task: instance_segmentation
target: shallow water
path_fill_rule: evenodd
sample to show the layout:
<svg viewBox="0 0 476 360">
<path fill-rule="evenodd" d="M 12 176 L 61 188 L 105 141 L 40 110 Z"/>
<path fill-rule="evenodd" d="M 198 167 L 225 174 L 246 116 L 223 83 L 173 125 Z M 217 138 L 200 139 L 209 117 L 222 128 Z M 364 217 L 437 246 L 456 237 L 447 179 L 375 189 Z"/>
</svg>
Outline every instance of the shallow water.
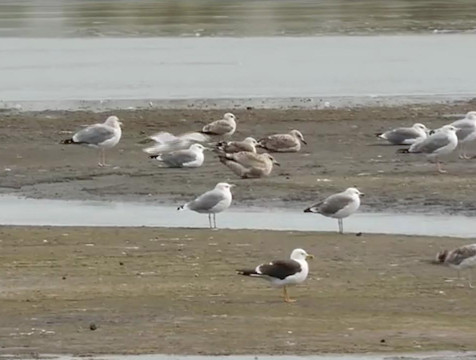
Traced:
<svg viewBox="0 0 476 360">
<path fill-rule="evenodd" d="M 37 102 L 37 110 L 51 108 L 52 101 L 61 102 L 65 101 L 76 107 L 81 107 L 84 100 L 202 99 L 257 98 L 300 98 L 305 105 L 324 106 L 339 105 L 334 99 L 343 97 L 370 98 L 380 97 L 415 98 L 428 97 L 452 99 L 474 97 L 476 78 L 474 67 L 476 35 L 407 36 L 284 38 L 216 38 L 182 39 L 178 38 L 106 39 L 22 39 L 0 38 L 0 107 L 14 107 L 22 102 Z M 154 100 L 148 106 L 154 106 Z"/>
<path fill-rule="evenodd" d="M 469 0 L 420 0 L 416 1 L 404 0 L 321 0 L 317 1 L 307 0 L 280 1 L 270 0 L 213 1 L 205 0 L 114 0 L 67 0 L 3 0 L 0 4 L 0 36 L 47 37 L 162 36 L 309 36 L 324 34 L 358 34 L 451 32 L 475 31 L 476 27 L 476 2 Z"/>
<path fill-rule="evenodd" d="M 34 199 L 24 199 L 11 196 L 2 196 L 0 200 L 0 225 L 101 226 L 123 226 L 127 227 L 142 226 L 181 228 L 209 227 L 207 216 L 190 211 L 177 212 L 176 206 L 154 205 L 130 202 L 73 201 Z M 468 238 L 475 236 L 474 225 L 475 221 L 474 217 L 410 214 L 372 213 L 358 213 L 344 220 L 344 231 L 351 232 L 438 236 L 450 236 Z M 303 231 L 337 231 L 337 220 L 313 214 L 307 214 L 294 210 L 255 208 L 232 208 L 216 216 L 218 228 L 235 229 L 253 229 Z"/>
</svg>

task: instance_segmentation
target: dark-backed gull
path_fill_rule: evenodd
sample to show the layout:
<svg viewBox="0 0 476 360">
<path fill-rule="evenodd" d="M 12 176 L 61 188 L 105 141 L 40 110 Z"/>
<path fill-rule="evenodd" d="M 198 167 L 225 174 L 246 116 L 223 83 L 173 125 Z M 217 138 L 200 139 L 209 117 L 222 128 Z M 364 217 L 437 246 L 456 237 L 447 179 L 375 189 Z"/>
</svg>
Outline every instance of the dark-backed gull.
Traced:
<svg viewBox="0 0 476 360">
<path fill-rule="evenodd" d="M 284 301 L 289 303 L 296 301 L 289 298 L 287 290 L 287 286 L 299 284 L 305 281 L 308 275 L 309 269 L 308 264 L 306 260 L 313 257 L 304 250 L 299 248 L 292 251 L 290 259 L 273 261 L 269 263 L 259 265 L 253 269 L 241 269 L 237 270 L 238 274 L 246 276 L 263 278 L 269 281 L 274 286 L 283 288 Z"/>
</svg>

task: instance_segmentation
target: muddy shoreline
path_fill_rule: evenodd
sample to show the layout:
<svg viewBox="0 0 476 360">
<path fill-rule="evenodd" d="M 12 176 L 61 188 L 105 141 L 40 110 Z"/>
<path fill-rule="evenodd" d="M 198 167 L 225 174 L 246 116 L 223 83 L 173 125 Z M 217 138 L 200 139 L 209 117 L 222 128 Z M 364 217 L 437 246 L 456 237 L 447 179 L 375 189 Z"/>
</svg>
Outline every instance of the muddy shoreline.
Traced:
<svg viewBox="0 0 476 360">
<path fill-rule="evenodd" d="M 264 110 L 252 109 L 234 111 L 238 119 L 238 130 L 234 137 L 238 139 L 251 135 L 258 137 L 295 128 L 301 130 L 309 143 L 299 154 L 276 154 L 282 166 L 276 169 L 269 178 L 253 180 L 241 180 L 219 163 L 215 154 L 207 152 L 204 167 L 191 170 L 158 168 L 141 150 L 146 136 L 161 130 L 177 133 L 200 128 L 205 123 L 222 115 L 220 110 L 170 110 L 164 109 L 128 110 L 100 113 L 85 111 L 5 112 L 0 114 L 2 126 L 0 149 L 0 191 L 33 198 L 84 199 L 156 202 L 164 204 L 181 202 L 212 187 L 218 180 L 236 183 L 235 204 L 242 206 L 283 207 L 300 208 L 324 196 L 354 185 L 362 189 L 367 195 L 361 211 L 380 211 L 476 214 L 474 176 L 476 172 L 476 161 L 462 161 L 454 154 L 446 160 L 447 175 L 435 174 L 434 166 L 421 156 L 396 155 L 396 147 L 383 145 L 373 133 L 391 128 L 421 122 L 436 128 L 475 108 L 475 101 L 444 104 L 309 110 Z M 103 119 L 113 113 L 120 117 L 124 124 L 124 135 L 119 145 L 109 153 L 109 160 L 115 166 L 108 168 L 97 168 L 95 150 L 80 147 L 59 145 L 60 140 L 83 126 Z"/>
<path fill-rule="evenodd" d="M 167 353 L 182 354 L 255 354 L 382 353 L 448 350 L 474 350 L 475 326 L 473 292 L 464 281 L 456 281 L 454 270 L 431 263 L 435 253 L 442 248 L 460 246 L 462 239 L 373 235 L 356 236 L 305 232 L 239 231 L 191 229 L 116 228 L 0 227 L 0 282 L 1 354 L 23 353 L 122 354 Z M 286 256 L 294 247 L 301 247 L 317 256 L 310 266 L 310 277 L 307 282 L 290 290 L 297 303 L 289 305 L 282 302 L 279 291 L 258 280 L 240 277 L 234 273 L 236 268 Z M 97 330 L 89 330 L 93 323 Z"/>
</svg>

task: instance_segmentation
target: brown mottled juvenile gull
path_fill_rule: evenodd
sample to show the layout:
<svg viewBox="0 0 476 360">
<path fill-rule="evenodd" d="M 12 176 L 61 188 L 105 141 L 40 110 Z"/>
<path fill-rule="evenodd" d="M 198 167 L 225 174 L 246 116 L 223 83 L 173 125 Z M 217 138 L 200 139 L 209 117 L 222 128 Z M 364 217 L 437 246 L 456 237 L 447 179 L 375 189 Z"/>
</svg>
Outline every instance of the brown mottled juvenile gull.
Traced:
<svg viewBox="0 0 476 360">
<path fill-rule="evenodd" d="M 243 152 L 227 154 L 229 153 L 220 154 L 219 158 L 221 162 L 231 169 L 234 173 L 243 178 L 257 178 L 267 176 L 271 173 L 274 164 L 275 165 L 279 166 L 279 163 L 268 153 L 259 154 L 241 151 Z"/>
<path fill-rule="evenodd" d="M 99 150 L 99 157 L 98 166 L 107 166 L 106 159 L 105 150 L 116 146 L 120 140 L 122 133 L 121 126 L 122 124 L 116 116 L 111 116 L 107 118 L 105 122 L 91 125 L 77 132 L 71 138 L 63 140 L 61 144 L 72 144 L 83 145 L 100 149 Z"/>
<path fill-rule="evenodd" d="M 217 144 L 217 149 L 218 149 L 226 153 L 234 153 L 242 151 L 256 153 L 256 145 L 258 144 L 256 140 L 252 137 L 248 137 L 241 141 L 227 141 L 229 142 L 222 141 Z"/>
<path fill-rule="evenodd" d="M 435 160 L 438 172 L 445 173 L 446 171 L 441 168 L 441 164 L 438 157 L 450 154 L 457 147 L 458 141 L 456 134 L 456 128 L 451 125 L 445 125 L 427 138 L 420 141 L 416 141 L 409 149 L 400 149 L 398 153 L 421 153 L 426 154 L 429 159 L 433 159 Z"/>
<path fill-rule="evenodd" d="M 235 132 L 236 128 L 236 118 L 234 114 L 230 113 L 225 113 L 223 119 L 217 120 L 210 123 L 206 125 L 202 128 L 202 133 L 213 135 L 217 135 L 230 136 Z"/>
<path fill-rule="evenodd" d="M 339 233 L 343 234 L 343 218 L 350 216 L 360 207 L 360 197 L 365 196 L 358 189 L 351 187 L 342 192 L 330 196 L 323 201 L 317 203 L 305 209 L 304 212 L 308 212 L 317 213 L 329 217 L 338 219 Z"/>
<path fill-rule="evenodd" d="M 204 213 L 208 214 L 209 224 L 210 228 L 216 228 L 216 213 L 222 212 L 230 207 L 232 200 L 231 188 L 235 185 L 226 183 L 218 183 L 213 190 L 208 191 L 191 201 L 177 208 L 177 210 L 188 209 L 200 213 Z M 212 216 L 213 218 L 213 226 L 212 223 Z"/>
<path fill-rule="evenodd" d="M 376 136 L 382 139 L 386 140 L 390 143 L 394 145 L 410 145 L 414 144 L 417 140 L 426 138 L 429 130 L 424 124 L 419 123 L 415 123 L 412 127 L 404 127 L 398 128 L 381 133 L 377 133 Z"/>
<path fill-rule="evenodd" d="M 300 284 L 306 280 L 309 270 L 307 259 L 313 258 L 313 255 L 308 254 L 304 249 L 293 249 L 289 260 L 279 260 L 259 265 L 253 269 L 241 269 L 237 270 L 238 274 L 241 275 L 260 278 L 267 280 L 274 286 L 283 288 L 283 293 L 284 301 L 288 303 L 294 302 L 296 301 L 290 298 L 287 291 L 287 286 Z"/>
<path fill-rule="evenodd" d="M 458 271 L 458 279 L 460 276 L 460 271 L 468 269 L 468 275 L 469 287 L 473 289 L 472 280 L 472 268 L 476 266 L 476 244 L 472 244 L 468 245 L 465 245 L 450 251 L 446 250 L 442 251 L 437 254 L 437 261 L 446 265 Z"/>
<path fill-rule="evenodd" d="M 301 132 L 297 130 L 293 130 L 287 134 L 279 134 L 271 135 L 267 137 L 263 138 L 258 141 L 259 146 L 273 152 L 296 152 L 300 151 L 301 147 L 301 142 L 307 144 Z"/>
</svg>

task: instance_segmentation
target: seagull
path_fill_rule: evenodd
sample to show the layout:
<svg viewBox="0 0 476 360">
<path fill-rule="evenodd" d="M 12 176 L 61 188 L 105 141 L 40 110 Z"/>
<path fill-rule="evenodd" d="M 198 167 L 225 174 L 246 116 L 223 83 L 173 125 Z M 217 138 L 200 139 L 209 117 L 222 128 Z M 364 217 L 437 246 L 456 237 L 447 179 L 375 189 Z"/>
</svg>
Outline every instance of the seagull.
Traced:
<svg viewBox="0 0 476 360">
<path fill-rule="evenodd" d="M 186 133 L 176 136 L 168 132 L 159 132 L 149 137 L 156 143 L 152 146 L 142 150 L 150 155 L 157 155 L 170 152 L 179 150 L 188 149 L 192 144 L 197 143 L 205 143 L 209 142 L 209 138 L 207 135 L 197 132 L 190 132 Z"/>
<path fill-rule="evenodd" d="M 188 209 L 200 213 L 208 213 L 209 224 L 210 228 L 216 228 L 216 213 L 222 212 L 230 207 L 232 199 L 231 187 L 235 186 L 234 184 L 222 183 L 218 183 L 213 190 L 206 192 L 195 199 L 177 208 L 177 210 Z M 213 226 L 212 223 L 212 215 L 213 217 Z"/>
<path fill-rule="evenodd" d="M 464 148 L 464 144 L 468 142 L 474 141 L 476 138 L 476 111 L 471 111 L 466 114 L 465 118 L 456 121 L 450 124 L 450 125 L 454 126 L 457 130 L 456 134 L 458 139 L 458 143 L 460 147 L 460 159 L 470 159 L 473 157 L 468 156 Z"/>
<path fill-rule="evenodd" d="M 468 275 L 469 285 L 470 288 L 473 288 L 472 282 L 471 271 L 472 267 L 476 266 L 476 244 L 470 244 L 455 249 L 450 251 L 446 250 L 442 251 L 437 254 L 437 261 L 457 270 L 459 279 L 461 270 L 469 269 Z"/>
<path fill-rule="evenodd" d="M 203 152 L 206 148 L 202 145 L 197 143 L 191 145 L 189 149 L 183 150 L 179 150 L 159 155 L 153 155 L 149 158 L 153 158 L 162 163 L 165 167 L 174 168 L 196 168 L 202 166 L 204 159 L 204 154 Z"/>
<path fill-rule="evenodd" d="M 248 137 L 241 141 L 230 141 L 228 142 L 222 141 L 217 144 L 217 149 L 226 153 L 234 153 L 242 151 L 256 153 L 256 145 L 259 143 L 252 137 Z"/>
<path fill-rule="evenodd" d="M 332 195 L 327 198 L 323 201 L 309 207 L 304 210 L 304 212 L 308 212 L 317 213 L 329 217 L 338 219 L 339 233 L 343 235 L 343 218 L 350 216 L 360 207 L 360 197 L 364 196 L 364 194 L 354 187 L 350 187 L 343 192 Z"/>
<path fill-rule="evenodd" d="M 279 134 L 271 135 L 267 137 L 263 138 L 258 141 L 259 146 L 273 152 L 296 152 L 300 151 L 301 147 L 301 142 L 307 144 L 301 132 L 297 130 L 293 130 L 286 134 Z"/>
<path fill-rule="evenodd" d="M 242 178 L 257 178 L 270 175 L 274 165 L 280 165 L 274 158 L 274 157 L 267 153 L 258 154 L 242 151 L 240 152 L 228 154 L 229 153 L 219 154 L 220 161 L 233 171 L 236 174 Z"/>
<path fill-rule="evenodd" d="M 290 259 L 273 261 L 269 263 L 259 265 L 253 269 L 241 269 L 236 271 L 240 275 L 262 278 L 267 280 L 274 286 L 283 288 L 284 301 L 288 303 L 294 302 L 296 301 L 290 298 L 287 291 L 287 286 L 299 284 L 305 281 L 308 275 L 309 269 L 308 264 L 306 260 L 313 258 L 313 255 L 308 254 L 305 250 L 299 248 L 293 250 L 291 254 Z"/>
<path fill-rule="evenodd" d="M 415 123 L 412 127 L 406 127 L 398 128 L 381 133 L 377 133 L 376 136 L 382 139 L 386 140 L 390 143 L 394 145 L 412 145 L 418 139 L 424 139 L 427 137 L 429 130 L 424 124 L 419 123 Z"/>
<path fill-rule="evenodd" d="M 438 157 L 444 155 L 450 154 L 458 146 L 458 139 L 456 133 L 457 129 L 451 125 L 446 125 L 441 128 L 425 139 L 416 142 L 407 149 L 400 149 L 398 153 L 425 153 L 429 159 L 435 158 L 435 160 L 438 172 L 442 173 L 446 173 L 446 171 L 442 169 Z"/>
<path fill-rule="evenodd" d="M 97 148 L 99 149 L 99 159 L 98 164 L 100 167 L 107 166 L 106 161 L 105 149 L 111 148 L 117 145 L 120 140 L 122 133 L 121 126 L 122 124 L 116 116 L 109 116 L 104 123 L 99 123 L 91 125 L 75 133 L 72 138 L 61 141 L 62 144 L 77 144 Z"/>
<path fill-rule="evenodd" d="M 217 120 L 210 123 L 206 125 L 202 128 L 202 133 L 213 135 L 218 135 L 231 136 L 235 132 L 236 128 L 236 118 L 234 114 L 230 113 L 225 113 L 223 119 Z"/>
</svg>

